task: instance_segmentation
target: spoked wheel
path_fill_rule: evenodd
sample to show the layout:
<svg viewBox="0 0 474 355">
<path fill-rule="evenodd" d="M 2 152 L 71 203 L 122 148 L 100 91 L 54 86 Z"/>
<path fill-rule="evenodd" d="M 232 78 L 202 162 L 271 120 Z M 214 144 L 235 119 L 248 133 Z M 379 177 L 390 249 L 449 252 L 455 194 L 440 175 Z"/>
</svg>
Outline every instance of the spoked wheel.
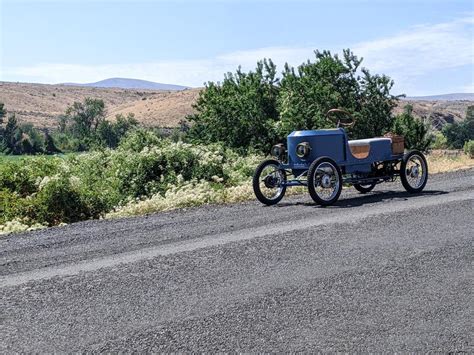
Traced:
<svg viewBox="0 0 474 355">
<path fill-rule="evenodd" d="M 283 184 L 286 182 L 286 175 L 285 171 L 279 168 L 279 162 L 275 160 L 266 160 L 259 165 L 256 170 L 253 179 L 253 188 L 256 196 L 259 201 L 267 205 L 272 205 L 277 203 L 284 197 L 286 190 L 286 185 Z"/>
<path fill-rule="evenodd" d="M 332 159 L 324 157 L 316 160 L 312 163 L 308 171 L 308 190 L 313 200 L 317 203 L 323 206 L 331 205 L 337 201 L 342 191 L 342 175 L 339 167 Z"/>
<path fill-rule="evenodd" d="M 424 156 L 421 152 L 417 151 L 412 151 L 404 155 L 402 162 L 401 161 L 400 175 L 402 183 L 407 192 L 412 193 L 416 193 L 421 192 L 424 188 L 427 182 L 428 178 L 428 166 L 426 160 Z"/>
<path fill-rule="evenodd" d="M 376 185 L 377 184 L 373 183 L 371 184 L 355 184 L 353 185 L 356 190 L 363 194 L 367 193 L 373 190 Z"/>
</svg>

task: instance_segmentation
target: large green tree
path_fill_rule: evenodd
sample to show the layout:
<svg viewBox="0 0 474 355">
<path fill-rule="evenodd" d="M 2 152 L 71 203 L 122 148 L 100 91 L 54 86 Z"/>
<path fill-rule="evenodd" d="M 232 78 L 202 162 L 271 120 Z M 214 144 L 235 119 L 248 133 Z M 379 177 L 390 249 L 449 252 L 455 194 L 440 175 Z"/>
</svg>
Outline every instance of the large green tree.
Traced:
<svg viewBox="0 0 474 355">
<path fill-rule="evenodd" d="M 357 122 L 351 131 L 353 138 L 363 138 L 381 135 L 391 128 L 393 118 L 391 112 L 398 98 L 389 93 L 394 83 L 390 78 L 384 75 L 373 75 L 365 68 L 359 69 L 362 61 L 349 50 L 344 50 L 342 58 L 327 51 L 315 51 L 315 61 L 303 63 L 296 70 L 286 65 L 283 75 L 278 103 L 281 119 L 279 126 L 280 135 L 284 136 L 293 130 L 302 129 L 316 129 L 335 126 L 326 116 L 327 111 L 332 108 L 340 108 L 352 113 Z"/>
<path fill-rule="evenodd" d="M 95 99 L 88 97 L 82 102 L 75 102 L 66 110 L 66 114 L 62 118 L 63 122 L 60 122 L 60 129 L 63 128 L 68 125 L 72 134 L 78 138 L 88 138 L 96 131 L 101 122 L 105 121 L 105 105 L 103 100 L 99 99 Z M 61 127 L 61 124 L 65 126 Z"/>
<path fill-rule="evenodd" d="M 250 146 L 258 148 L 266 147 L 274 141 L 271 132 L 273 125 L 278 119 L 278 115 L 276 103 L 278 95 L 278 90 L 275 64 L 270 60 L 264 60 L 257 63 L 256 69 L 247 73 L 242 72 L 240 68 L 234 73 L 227 73 L 221 83 L 209 82 L 199 96 L 195 105 L 196 114 L 187 117 L 194 123 L 189 134 L 195 139 L 204 142 L 222 141 L 234 148 L 246 148 Z"/>
<path fill-rule="evenodd" d="M 334 123 L 327 118 L 326 114 L 329 109 L 336 108 L 344 109 L 353 114 L 356 119 L 356 125 L 349 131 L 352 137 L 357 138 L 380 136 L 392 127 L 393 119 L 391 112 L 398 98 L 390 93 L 394 82 L 386 75 L 373 75 L 366 69 L 360 67 L 362 60 L 358 58 L 349 50 L 344 50 L 342 58 L 327 51 L 315 51 L 315 62 L 307 61 L 295 69 L 286 64 L 280 82 L 276 75 L 276 67 L 270 59 L 258 62 L 256 70 L 244 74 L 239 67 L 235 74 L 230 73 L 226 74 L 222 83 L 209 82 L 201 92 L 195 106 L 196 114 L 187 118 L 194 123 L 191 129 L 191 136 L 195 139 L 205 142 L 223 141 L 232 147 L 245 149 L 251 147 L 267 151 L 273 142 L 284 140 L 287 134 L 294 130 L 334 127 Z"/>
</svg>

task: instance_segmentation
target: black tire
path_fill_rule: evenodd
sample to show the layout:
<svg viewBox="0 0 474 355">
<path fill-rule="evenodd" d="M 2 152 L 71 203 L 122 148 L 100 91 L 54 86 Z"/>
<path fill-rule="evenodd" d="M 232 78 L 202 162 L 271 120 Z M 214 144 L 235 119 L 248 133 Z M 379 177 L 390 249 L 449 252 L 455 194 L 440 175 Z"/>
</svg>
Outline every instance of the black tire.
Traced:
<svg viewBox="0 0 474 355">
<path fill-rule="evenodd" d="M 377 184 L 373 183 L 371 184 L 355 184 L 353 185 L 356 190 L 363 194 L 367 193 L 373 190 L 376 185 Z"/>
<path fill-rule="evenodd" d="M 282 190 L 277 197 L 271 199 L 265 196 L 261 190 L 260 184 L 262 181 L 260 176 L 266 167 L 271 166 L 269 165 L 274 165 L 278 167 L 281 164 L 276 160 L 270 159 L 262 162 L 257 168 L 254 174 L 253 179 L 253 188 L 255 195 L 260 202 L 266 205 L 273 205 L 278 203 L 284 196 L 286 191 L 286 187 L 285 185 L 278 187 Z M 283 169 L 279 169 L 283 176 L 284 181 L 286 181 L 286 173 Z"/>
<path fill-rule="evenodd" d="M 322 206 L 327 206 L 331 205 L 337 201 L 341 193 L 342 189 L 342 175 L 341 171 L 339 167 L 334 160 L 327 157 L 323 157 L 315 160 L 310 166 L 308 173 L 308 187 L 309 193 L 313 200 L 318 204 Z M 317 169 L 322 163 L 327 163 L 331 165 L 335 170 L 338 181 L 338 185 L 335 189 L 332 197 L 325 199 L 321 198 L 316 190 L 315 185 L 315 176 Z"/>
<path fill-rule="evenodd" d="M 400 176 L 402 184 L 406 191 L 410 193 L 418 193 L 422 191 L 426 185 L 428 178 L 428 165 L 425 156 L 419 151 L 414 150 L 405 154 L 402 160 L 400 170 Z M 411 159 L 417 159 L 417 157 L 423 166 L 424 170 L 422 171 L 423 177 L 419 184 L 418 183 L 414 187 L 410 181 L 410 179 L 414 177 L 408 175 L 412 173 L 408 171 L 410 168 L 407 166 Z"/>
</svg>

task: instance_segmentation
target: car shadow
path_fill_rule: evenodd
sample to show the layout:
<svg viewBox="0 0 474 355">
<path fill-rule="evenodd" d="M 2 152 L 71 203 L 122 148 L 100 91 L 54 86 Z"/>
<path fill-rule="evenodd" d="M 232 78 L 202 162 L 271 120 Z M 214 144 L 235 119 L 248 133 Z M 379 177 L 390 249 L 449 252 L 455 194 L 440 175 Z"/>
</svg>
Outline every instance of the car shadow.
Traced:
<svg viewBox="0 0 474 355">
<path fill-rule="evenodd" d="M 356 196 L 347 198 L 340 198 L 334 205 L 328 206 L 320 206 L 313 202 L 303 202 L 299 201 L 295 202 L 280 202 L 275 206 L 280 208 L 293 206 L 297 205 L 318 208 L 327 208 L 331 209 L 336 208 L 349 208 L 361 206 L 366 204 L 370 204 L 384 202 L 399 199 L 409 200 L 410 198 L 418 196 L 432 196 L 448 194 L 450 192 L 435 190 L 431 190 L 413 194 L 404 191 L 386 191 L 380 192 L 376 191 L 365 194 L 360 194 Z"/>
</svg>

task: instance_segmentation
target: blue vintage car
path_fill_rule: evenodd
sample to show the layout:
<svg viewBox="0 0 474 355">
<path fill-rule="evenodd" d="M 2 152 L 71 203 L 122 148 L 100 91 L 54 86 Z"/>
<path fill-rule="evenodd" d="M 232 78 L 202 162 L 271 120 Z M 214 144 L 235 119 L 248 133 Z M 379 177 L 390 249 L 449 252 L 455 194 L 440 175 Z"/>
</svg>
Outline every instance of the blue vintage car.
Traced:
<svg viewBox="0 0 474 355">
<path fill-rule="evenodd" d="M 403 152 L 403 140 L 394 142 L 394 138 L 386 137 L 355 140 L 349 140 L 346 131 L 341 127 L 354 125 L 355 121 L 347 112 L 337 109 L 329 110 L 328 115 L 345 114 L 344 120 L 337 119 L 337 128 L 316 130 L 294 131 L 287 138 L 286 146 L 282 144 L 275 145 L 272 149 L 271 153 L 274 158 L 263 161 L 257 168 L 253 180 L 253 189 L 258 200 L 267 205 L 277 204 L 285 194 L 287 187 L 296 186 L 307 186 L 310 195 L 315 202 L 324 206 L 331 205 L 337 201 L 341 193 L 343 184 L 353 185 L 359 192 L 366 193 L 372 190 L 376 184 L 387 181 L 393 181 L 399 176 L 404 187 L 409 193 L 416 193 L 421 192 L 427 183 L 428 175 L 428 166 L 424 155 L 418 151 Z"/>
</svg>

